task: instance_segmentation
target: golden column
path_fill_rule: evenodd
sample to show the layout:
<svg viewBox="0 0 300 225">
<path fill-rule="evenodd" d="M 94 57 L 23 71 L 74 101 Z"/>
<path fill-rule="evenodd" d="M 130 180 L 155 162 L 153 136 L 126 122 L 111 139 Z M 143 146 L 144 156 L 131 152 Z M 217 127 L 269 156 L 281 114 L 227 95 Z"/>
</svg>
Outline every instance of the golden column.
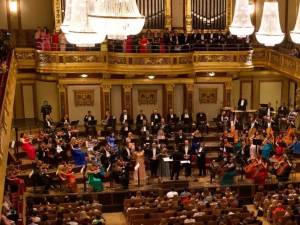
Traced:
<svg viewBox="0 0 300 225">
<path fill-rule="evenodd" d="M 171 29 L 172 28 L 172 24 L 171 9 L 171 0 L 165 0 L 165 28 Z"/>
<path fill-rule="evenodd" d="M 126 109 L 128 113 L 128 114 L 132 116 L 133 111 L 131 110 L 133 109 L 132 104 L 132 84 L 125 84 L 127 85 L 123 85 L 123 89 L 122 102 L 122 106 L 123 108 L 121 109 Z"/>
<path fill-rule="evenodd" d="M 60 27 L 62 23 L 62 9 L 61 0 L 53 0 L 53 9 L 54 13 L 55 25 L 55 29 L 57 32 L 60 31 Z"/>
<path fill-rule="evenodd" d="M 192 18 L 191 13 L 192 15 L 191 9 L 192 11 L 191 4 L 191 0 L 185 0 L 185 27 L 188 33 L 192 32 L 193 28 L 192 27 Z"/>
<path fill-rule="evenodd" d="M 170 108 L 174 108 L 174 89 L 175 85 L 173 84 L 166 84 L 165 87 L 165 98 L 164 98 L 165 100 L 163 109 L 164 111 L 165 116 L 168 112 L 168 111 Z"/>
<path fill-rule="evenodd" d="M 107 111 L 111 111 L 111 84 L 102 84 L 101 89 L 101 94 L 102 92 L 101 99 L 102 103 L 101 106 L 101 110 L 102 118 L 106 117 L 105 116 L 105 112 Z"/>
<path fill-rule="evenodd" d="M 66 85 L 58 84 L 59 97 L 60 109 L 60 118 L 63 118 L 64 115 L 70 113 L 68 112 L 67 97 L 67 87 Z"/>
<path fill-rule="evenodd" d="M 185 95 L 184 108 L 188 110 L 189 113 L 192 113 L 193 111 L 193 102 L 194 88 L 194 84 L 186 84 L 185 87 Z"/>
<path fill-rule="evenodd" d="M 232 86 L 232 82 L 225 82 L 225 96 L 224 101 L 225 101 L 223 105 L 223 106 L 230 107 L 231 103 L 231 98 Z"/>
</svg>

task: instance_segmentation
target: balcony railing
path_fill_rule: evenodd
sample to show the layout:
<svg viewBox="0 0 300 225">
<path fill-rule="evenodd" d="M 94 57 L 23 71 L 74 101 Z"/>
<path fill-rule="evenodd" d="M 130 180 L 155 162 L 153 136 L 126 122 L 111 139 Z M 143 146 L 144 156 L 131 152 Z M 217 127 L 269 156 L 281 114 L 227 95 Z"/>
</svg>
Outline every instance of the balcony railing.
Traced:
<svg viewBox="0 0 300 225">
<path fill-rule="evenodd" d="M 143 74 L 147 73 L 166 74 L 183 74 L 196 72 L 224 71 L 253 70 L 252 57 L 253 50 L 233 51 L 198 51 L 182 53 L 123 53 L 100 51 L 43 51 L 32 49 L 24 49 L 18 48 L 15 53 L 19 68 L 32 68 L 41 73 L 102 73 L 125 74 Z"/>
</svg>

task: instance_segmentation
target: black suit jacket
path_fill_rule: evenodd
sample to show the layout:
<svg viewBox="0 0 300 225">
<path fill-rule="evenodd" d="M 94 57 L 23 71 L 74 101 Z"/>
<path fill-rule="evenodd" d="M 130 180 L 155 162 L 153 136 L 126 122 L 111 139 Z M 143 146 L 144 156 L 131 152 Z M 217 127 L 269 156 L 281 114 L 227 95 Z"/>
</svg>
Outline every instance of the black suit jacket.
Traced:
<svg viewBox="0 0 300 225">
<path fill-rule="evenodd" d="M 92 116 L 85 115 L 84 120 L 84 121 L 87 126 L 88 121 L 94 121 L 94 116 L 90 115 Z"/>
<path fill-rule="evenodd" d="M 246 110 L 247 106 L 247 100 L 243 98 L 240 98 L 238 102 L 238 110 Z M 242 100 L 244 100 L 244 104 L 242 106 Z"/>
<path fill-rule="evenodd" d="M 127 113 L 127 118 L 124 122 L 124 114 L 123 112 L 120 116 L 120 123 L 123 124 L 126 122 L 129 124 L 131 123 L 131 119 L 129 115 Z"/>
<path fill-rule="evenodd" d="M 286 117 L 288 114 L 288 112 L 287 107 L 283 106 L 282 106 L 278 108 L 278 116 L 282 117 Z"/>
<path fill-rule="evenodd" d="M 122 157 L 124 161 L 130 161 L 132 156 L 130 155 L 132 154 L 129 155 L 126 149 L 128 147 L 124 147 L 126 148 L 123 148 L 122 153 Z"/>
<path fill-rule="evenodd" d="M 149 148 L 147 151 L 147 152 L 148 157 L 151 161 L 154 156 L 154 153 L 152 148 Z M 156 148 L 156 161 L 158 158 L 157 157 L 160 153 L 160 149 L 158 148 Z"/>
<path fill-rule="evenodd" d="M 173 114 L 173 119 L 170 114 L 168 114 L 166 119 L 168 124 L 177 124 L 178 122 L 178 118 L 176 114 Z"/>
<path fill-rule="evenodd" d="M 197 123 L 204 122 L 202 121 L 206 122 L 207 120 L 206 114 L 202 112 L 198 112 L 200 113 L 197 113 L 196 117 Z"/>
<path fill-rule="evenodd" d="M 138 125 L 142 125 L 144 119 L 147 119 L 145 115 L 143 114 L 138 114 L 136 118 L 136 124 Z"/>
<path fill-rule="evenodd" d="M 191 124 L 193 120 L 191 114 L 188 114 L 189 117 L 187 118 L 185 118 L 185 114 L 184 112 L 181 116 L 181 121 L 185 124 Z"/>
<path fill-rule="evenodd" d="M 151 115 L 151 124 L 153 121 L 154 125 L 155 125 L 159 124 L 161 120 L 161 116 L 158 112 L 156 115 L 157 115 L 157 118 L 155 118 L 155 114 L 153 112 Z"/>
</svg>

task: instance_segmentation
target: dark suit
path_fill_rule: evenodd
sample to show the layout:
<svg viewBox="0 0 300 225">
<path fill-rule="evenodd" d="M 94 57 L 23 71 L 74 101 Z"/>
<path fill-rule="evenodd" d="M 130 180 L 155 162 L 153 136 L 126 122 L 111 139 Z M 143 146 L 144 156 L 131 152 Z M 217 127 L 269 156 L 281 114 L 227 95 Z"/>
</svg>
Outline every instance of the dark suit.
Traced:
<svg viewBox="0 0 300 225">
<path fill-rule="evenodd" d="M 287 107 L 283 106 L 280 106 L 278 109 L 278 116 L 282 118 L 282 117 L 286 117 L 288 114 L 289 113 Z"/>
<path fill-rule="evenodd" d="M 184 134 L 181 135 L 177 134 L 175 138 L 175 142 L 178 146 L 179 145 L 183 144 L 186 138 Z"/>
<path fill-rule="evenodd" d="M 191 127 L 193 120 L 191 115 L 189 114 L 188 113 L 186 117 L 186 115 L 184 112 L 181 116 L 181 120 L 183 124 L 184 133 L 185 132 L 190 132 Z"/>
<path fill-rule="evenodd" d="M 158 125 L 160 123 L 161 119 L 161 115 L 158 113 L 156 114 L 152 113 L 151 116 L 151 123 L 153 123 L 153 125 Z"/>
<path fill-rule="evenodd" d="M 199 130 L 203 132 L 204 131 L 208 132 L 207 122 L 207 118 L 205 113 L 201 112 L 199 112 L 198 114 L 197 112 L 196 119 L 197 127 Z"/>
<path fill-rule="evenodd" d="M 247 107 L 247 100 L 243 98 L 241 98 L 240 100 L 239 98 L 238 105 L 238 110 L 242 110 L 245 111 Z"/>
<path fill-rule="evenodd" d="M 268 107 L 265 109 L 264 116 L 270 116 L 271 116 L 271 112 L 274 112 L 274 108 L 272 107 Z M 268 114 L 269 112 L 269 115 Z"/>
<path fill-rule="evenodd" d="M 197 150 L 196 154 L 197 156 L 197 161 L 199 172 L 199 176 L 206 176 L 206 152 L 204 148 L 200 147 Z"/>
<path fill-rule="evenodd" d="M 132 153 L 128 153 L 127 148 L 129 151 L 130 152 L 130 148 L 129 150 L 126 146 L 125 149 L 124 147 L 121 154 L 124 161 L 129 162 L 131 159 L 131 154 Z"/>
<path fill-rule="evenodd" d="M 156 147 L 156 152 L 154 156 L 154 149 L 150 148 L 147 152 L 148 152 L 148 158 L 150 162 L 150 166 L 151 176 L 153 177 L 157 176 L 157 172 L 159 163 L 158 155 L 160 154 L 160 150 L 157 148 Z"/>
<path fill-rule="evenodd" d="M 180 162 L 182 160 L 182 156 L 181 152 L 177 151 L 175 151 L 171 156 L 170 158 L 173 159 L 172 166 L 171 175 L 171 179 L 172 181 L 175 175 L 175 179 L 177 180 L 179 179 L 180 167 L 181 167 Z"/>
<path fill-rule="evenodd" d="M 86 134 L 89 134 L 89 132 L 91 129 L 93 134 L 91 135 L 95 135 L 96 131 L 96 127 L 94 126 L 89 126 L 89 122 L 94 121 L 94 116 L 90 115 L 85 115 L 84 120 L 84 127 L 85 125 Z"/>
<path fill-rule="evenodd" d="M 168 124 L 170 124 L 168 125 L 173 124 L 171 125 L 176 124 L 178 123 L 178 118 L 176 114 L 171 114 L 173 115 L 169 114 L 168 114 L 166 118 L 167 125 Z"/>
<path fill-rule="evenodd" d="M 121 124 L 125 124 L 127 122 L 129 124 L 131 124 L 131 119 L 129 115 L 127 113 L 126 116 L 127 114 L 127 119 L 124 119 L 125 114 L 123 112 L 120 116 L 120 122 Z"/>
</svg>

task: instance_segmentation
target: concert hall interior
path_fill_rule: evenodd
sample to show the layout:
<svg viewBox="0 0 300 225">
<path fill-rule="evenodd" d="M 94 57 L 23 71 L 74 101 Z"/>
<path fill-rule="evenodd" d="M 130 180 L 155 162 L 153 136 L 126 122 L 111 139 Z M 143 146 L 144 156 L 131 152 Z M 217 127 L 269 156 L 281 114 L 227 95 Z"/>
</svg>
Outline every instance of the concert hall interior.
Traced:
<svg viewBox="0 0 300 225">
<path fill-rule="evenodd" d="M 300 0 L 0 0 L 0 224 L 15 225 L 180 225 L 300 224 L 300 89 Z"/>
</svg>

